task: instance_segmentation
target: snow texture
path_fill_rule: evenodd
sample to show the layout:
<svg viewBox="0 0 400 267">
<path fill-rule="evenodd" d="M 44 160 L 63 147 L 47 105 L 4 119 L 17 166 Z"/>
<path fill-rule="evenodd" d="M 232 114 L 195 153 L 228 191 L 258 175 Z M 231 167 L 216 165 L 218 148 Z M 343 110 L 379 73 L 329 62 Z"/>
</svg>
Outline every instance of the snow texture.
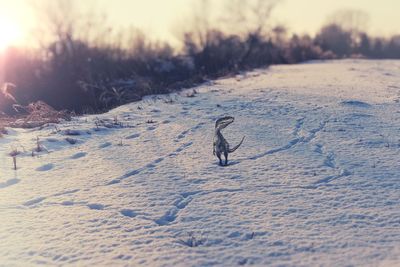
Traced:
<svg viewBox="0 0 400 267">
<path fill-rule="evenodd" d="M 0 141 L 0 266 L 72 265 L 79 266 L 234 266 L 242 265 L 271 266 L 400 266 L 400 61 L 343 60 L 270 67 L 211 82 L 185 92 L 164 96 L 151 96 L 139 102 L 119 107 L 105 114 L 80 117 L 64 123 L 31 130 L 11 129 Z M 220 167 L 216 158 L 212 156 L 212 142 L 215 119 L 228 115 L 235 116 L 235 122 L 222 131 L 225 137 L 233 146 L 246 136 L 244 143 L 230 158 L 229 167 Z M 16 172 L 9 154 L 12 149 L 19 149 Z M 43 150 L 35 152 L 37 136 Z M 68 136 L 76 142 L 65 141 Z"/>
</svg>

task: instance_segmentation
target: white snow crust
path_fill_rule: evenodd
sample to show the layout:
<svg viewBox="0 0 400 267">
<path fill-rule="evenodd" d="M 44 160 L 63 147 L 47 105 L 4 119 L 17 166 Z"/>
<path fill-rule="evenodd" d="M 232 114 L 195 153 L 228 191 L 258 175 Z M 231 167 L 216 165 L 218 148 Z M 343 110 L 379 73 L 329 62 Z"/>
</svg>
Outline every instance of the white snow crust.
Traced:
<svg viewBox="0 0 400 267">
<path fill-rule="evenodd" d="M 274 66 L 210 82 L 196 88 L 167 96 L 150 96 L 139 102 L 124 105 L 104 114 L 79 117 L 69 122 L 29 130 L 9 129 L 9 134 L 0 139 L 0 266 L 216 266 L 254 265 L 259 266 L 400 266 L 400 61 L 341 60 L 291 65 Z M 230 158 L 229 166 L 221 168 L 211 151 L 215 120 L 226 115 L 235 116 L 235 121 L 222 132 L 230 144 L 235 145 L 246 135 L 244 143 Z M 17 156 L 18 171 L 13 170 L 12 158 L 8 155 L 14 147 L 22 153 Z M 32 154 L 38 136 L 43 151 Z M 66 137 L 76 139 L 76 144 L 67 143 Z M 122 124 L 122 128 L 106 128 L 115 124 Z"/>
</svg>

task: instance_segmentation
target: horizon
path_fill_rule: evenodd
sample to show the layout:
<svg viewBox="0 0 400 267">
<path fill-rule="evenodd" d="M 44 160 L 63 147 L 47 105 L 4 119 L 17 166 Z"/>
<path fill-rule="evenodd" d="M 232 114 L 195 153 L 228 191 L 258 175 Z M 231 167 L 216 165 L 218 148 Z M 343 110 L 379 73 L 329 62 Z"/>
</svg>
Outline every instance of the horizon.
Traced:
<svg viewBox="0 0 400 267">
<path fill-rule="evenodd" d="M 144 3 L 137 0 L 116 0 L 111 3 L 104 0 L 87 1 L 83 4 L 76 1 L 79 12 L 86 13 L 92 11 L 106 16 L 106 23 L 115 29 L 122 30 L 134 27 L 146 33 L 146 37 L 154 41 L 165 41 L 175 46 L 181 42 L 180 37 L 182 26 L 193 14 L 193 9 L 200 0 L 176 0 L 166 1 L 151 0 Z M 344 1 L 346 0 L 329 1 L 307 0 L 307 7 L 300 11 L 305 4 L 304 0 L 285 0 L 280 2 L 272 12 L 271 22 L 275 25 L 279 24 L 287 27 L 288 33 L 307 34 L 314 36 L 323 25 L 327 23 L 329 16 L 340 10 L 359 10 L 368 15 L 369 19 L 365 31 L 372 35 L 386 37 L 400 34 L 396 26 L 399 25 L 400 19 L 396 13 L 400 6 L 400 2 L 393 0 L 376 1 L 367 3 L 360 0 Z M 10 46 L 24 46 L 29 47 L 33 46 L 37 30 L 40 26 L 33 6 L 35 2 L 28 0 L 20 0 L 10 1 L 0 0 L 0 29 L 1 33 L 0 42 L 0 49 Z M 216 17 L 220 17 L 225 7 L 221 1 L 210 3 L 213 20 L 213 25 L 217 25 Z M 155 10 L 154 5 L 159 5 Z"/>
</svg>

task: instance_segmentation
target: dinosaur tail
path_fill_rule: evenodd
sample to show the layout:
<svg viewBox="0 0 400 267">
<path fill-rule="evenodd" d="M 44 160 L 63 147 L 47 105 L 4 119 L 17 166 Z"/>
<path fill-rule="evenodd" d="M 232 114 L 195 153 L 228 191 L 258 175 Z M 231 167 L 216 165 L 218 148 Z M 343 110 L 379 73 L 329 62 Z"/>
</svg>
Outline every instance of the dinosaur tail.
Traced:
<svg viewBox="0 0 400 267">
<path fill-rule="evenodd" d="M 243 142 L 245 138 L 245 136 L 244 136 L 238 145 L 237 145 L 231 149 L 229 149 L 229 153 L 232 153 L 240 147 Z"/>
</svg>

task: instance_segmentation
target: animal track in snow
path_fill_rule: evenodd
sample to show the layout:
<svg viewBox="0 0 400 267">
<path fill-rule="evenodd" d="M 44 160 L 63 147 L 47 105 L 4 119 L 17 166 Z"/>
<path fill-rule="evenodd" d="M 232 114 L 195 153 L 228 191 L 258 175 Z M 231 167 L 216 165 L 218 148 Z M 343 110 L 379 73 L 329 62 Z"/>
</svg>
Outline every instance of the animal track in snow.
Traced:
<svg viewBox="0 0 400 267">
<path fill-rule="evenodd" d="M 328 154 L 325 159 L 323 163 L 323 165 L 331 168 L 335 168 L 336 167 L 335 160 L 335 155 L 332 153 L 328 153 Z"/>
<path fill-rule="evenodd" d="M 110 146 L 113 144 L 111 142 L 107 142 L 102 144 L 98 147 L 102 149 L 103 148 L 105 148 Z"/>
<path fill-rule="evenodd" d="M 371 106 L 371 105 L 365 102 L 356 100 L 348 100 L 346 101 L 342 101 L 341 104 L 346 106 L 357 107 L 366 108 L 370 108 Z"/>
<path fill-rule="evenodd" d="M 175 205 L 178 209 L 182 209 L 186 207 L 192 200 L 192 198 L 187 196 L 188 197 L 185 197 L 181 196 L 183 197 L 174 202 L 174 207 Z"/>
<path fill-rule="evenodd" d="M 189 131 L 190 130 L 186 130 L 182 132 L 176 137 L 175 142 L 179 142 L 180 139 L 184 138 Z"/>
<path fill-rule="evenodd" d="M 198 129 L 205 125 L 205 123 L 203 122 L 201 122 L 199 123 L 190 130 L 193 132 Z"/>
<path fill-rule="evenodd" d="M 154 220 L 154 222 L 160 226 L 168 225 L 169 224 L 176 220 L 178 212 L 178 210 L 176 207 L 172 207 L 174 208 L 169 209 L 163 216 L 158 219 Z"/>
<path fill-rule="evenodd" d="M 322 166 L 325 166 L 331 168 L 336 168 L 336 161 L 335 163 L 336 158 L 335 154 L 333 152 L 329 152 L 327 153 L 326 154 L 324 146 L 320 144 L 316 144 L 314 151 L 322 156 L 325 156 Z"/>
<path fill-rule="evenodd" d="M 123 209 L 119 212 L 123 215 L 127 217 L 128 217 L 132 218 L 137 216 L 139 214 L 133 210 L 129 209 Z"/>
<path fill-rule="evenodd" d="M 293 147 L 301 141 L 302 141 L 302 138 L 297 138 L 290 140 L 287 145 L 266 151 L 266 152 L 247 158 L 251 160 L 256 160 L 265 156 L 277 153 L 283 151 L 291 149 Z"/>
<path fill-rule="evenodd" d="M 295 138 L 289 141 L 286 145 L 273 149 L 267 150 L 267 151 L 254 156 L 249 157 L 248 159 L 252 160 L 256 160 L 265 156 L 273 154 L 290 149 L 303 140 L 303 137 L 298 136 L 301 129 L 304 123 L 304 118 L 297 119 L 292 133 L 295 137 Z"/>
<path fill-rule="evenodd" d="M 307 143 L 308 143 L 317 136 L 317 134 L 323 130 L 328 122 L 328 118 L 327 120 L 322 121 L 318 127 L 313 129 L 309 131 L 309 136 L 303 139 L 302 142 Z"/>
<path fill-rule="evenodd" d="M 139 137 L 141 135 L 139 133 L 135 133 L 135 134 L 130 135 L 125 138 L 126 139 L 134 139 Z"/>
<path fill-rule="evenodd" d="M 103 210 L 105 206 L 101 204 L 95 203 L 91 204 L 89 204 L 86 206 L 90 209 L 95 210 Z"/>
<path fill-rule="evenodd" d="M 184 209 L 192 200 L 192 199 L 189 195 L 185 196 L 181 195 L 179 199 L 174 202 L 173 207 L 166 211 L 166 212 L 163 216 L 158 219 L 154 220 L 154 222 L 161 226 L 167 225 L 175 221 L 178 215 L 179 211 L 180 210 Z"/>
<path fill-rule="evenodd" d="M 58 193 L 57 193 L 51 196 L 60 196 L 70 194 L 76 193 L 77 192 L 81 190 L 79 189 L 72 189 L 74 190 L 69 190 Z"/>
<path fill-rule="evenodd" d="M 159 157 L 151 162 L 137 169 L 130 171 L 123 175 L 118 178 L 112 180 L 105 185 L 111 185 L 119 183 L 123 180 L 132 176 L 136 175 L 140 173 L 146 169 L 150 169 L 156 167 L 156 165 L 163 161 L 166 157 Z M 176 156 L 185 149 L 189 147 L 194 143 L 192 142 L 187 142 L 189 143 L 185 143 L 176 149 L 174 152 L 167 154 L 167 157 L 174 157 Z"/>
<path fill-rule="evenodd" d="M 312 185 L 307 186 L 303 187 L 309 189 L 314 189 L 321 185 L 327 185 L 331 182 L 338 179 L 343 177 L 352 175 L 352 172 L 349 171 L 345 169 L 340 169 L 337 167 L 335 154 L 332 152 L 325 152 L 325 148 L 321 144 L 317 144 L 315 149 L 313 150 L 322 156 L 325 156 L 322 166 L 328 167 L 332 169 L 337 170 L 339 173 L 332 175 L 327 176 L 320 179 L 313 183 Z"/>
<path fill-rule="evenodd" d="M 171 156 L 176 156 L 177 154 L 181 152 L 185 149 L 193 144 L 193 142 L 190 142 L 186 143 L 177 148 L 174 152 L 171 153 L 167 156 L 173 157 Z"/>
<path fill-rule="evenodd" d="M 161 157 L 153 161 L 153 164 L 156 164 L 161 162 L 165 159 Z"/>
<path fill-rule="evenodd" d="M 314 186 L 325 185 L 326 185 L 333 181 L 343 177 L 350 176 L 352 173 L 349 171 L 345 169 L 341 169 L 338 174 L 335 175 L 331 175 L 323 178 L 313 183 Z"/>
<path fill-rule="evenodd" d="M 10 179 L 5 182 L 0 183 L 0 189 L 8 187 L 16 184 L 20 182 L 20 180 L 16 178 L 12 179 Z"/>
<path fill-rule="evenodd" d="M 42 171 L 40 172 L 47 171 L 48 171 L 54 168 L 54 164 L 50 163 L 48 164 L 46 164 L 37 168 L 36 171 Z"/>
<path fill-rule="evenodd" d="M 292 133 L 294 136 L 298 136 L 299 132 L 301 129 L 304 123 L 304 119 L 306 118 L 301 118 L 297 120 L 295 126 L 295 127 Z"/>
<path fill-rule="evenodd" d="M 165 158 L 161 157 L 160 157 L 140 168 L 130 171 L 127 173 L 123 175 L 118 178 L 114 179 L 106 184 L 107 185 L 111 185 L 119 183 L 123 180 L 140 173 L 146 169 L 150 169 L 155 167 L 158 163 L 162 162 Z"/>
<path fill-rule="evenodd" d="M 193 197 L 191 196 L 198 195 L 205 195 L 213 193 L 222 193 L 227 192 L 229 193 L 242 191 L 242 189 L 240 188 L 219 188 L 212 190 L 204 191 L 198 190 L 200 191 L 185 192 L 180 194 L 180 196 L 173 204 L 172 208 L 168 209 L 163 216 L 162 216 L 158 219 L 154 220 L 154 222 L 161 226 L 167 225 L 173 222 L 177 219 L 179 211 L 185 209 L 193 199 Z"/>
<path fill-rule="evenodd" d="M 314 150 L 314 152 L 315 152 L 319 154 L 323 154 L 323 146 L 320 144 L 316 144 L 316 146 Z"/>
<path fill-rule="evenodd" d="M 85 152 L 80 152 L 78 153 L 77 153 L 72 156 L 71 155 L 71 159 L 78 159 L 86 156 L 88 154 Z"/>
<path fill-rule="evenodd" d="M 31 206 L 39 203 L 46 199 L 46 197 L 37 197 L 37 198 L 30 200 L 22 204 L 25 206 Z"/>
<path fill-rule="evenodd" d="M 75 204 L 73 201 L 63 201 L 61 204 L 61 205 L 66 206 L 71 206 Z"/>
<path fill-rule="evenodd" d="M 317 136 L 318 133 L 323 130 L 326 125 L 328 121 L 328 120 L 321 122 L 319 126 L 309 131 L 309 135 L 307 137 L 299 136 L 298 135 L 304 123 L 304 119 L 300 119 L 296 121 L 296 123 L 295 127 L 293 131 L 293 135 L 295 135 L 295 138 L 289 141 L 286 145 L 273 149 L 267 151 L 254 156 L 247 158 L 251 160 L 256 160 L 265 156 L 273 154 L 291 149 L 293 147 L 299 143 L 308 143 Z"/>
<path fill-rule="evenodd" d="M 178 142 L 182 139 L 186 137 L 189 132 L 194 132 L 200 128 L 204 125 L 206 124 L 203 122 L 201 122 L 192 127 L 188 129 L 183 131 L 176 137 L 174 141 L 177 142 Z"/>
</svg>

